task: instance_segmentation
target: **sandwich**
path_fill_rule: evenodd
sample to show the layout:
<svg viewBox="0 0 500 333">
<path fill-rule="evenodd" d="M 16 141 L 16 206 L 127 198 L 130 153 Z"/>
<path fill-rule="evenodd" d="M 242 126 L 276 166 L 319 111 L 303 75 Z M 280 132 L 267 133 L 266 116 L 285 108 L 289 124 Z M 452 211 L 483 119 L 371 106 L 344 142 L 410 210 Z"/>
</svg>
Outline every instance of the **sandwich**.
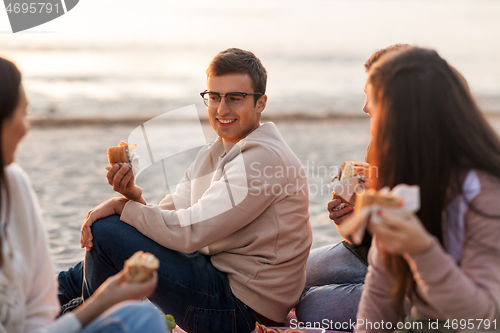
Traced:
<svg viewBox="0 0 500 333">
<path fill-rule="evenodd" d="M 117 163 L 131 163 L 132 158 L 137 148 L 137 144 L 128 144 L 122 141 L 118 146 L 108 148 L 108 159 L 111 166 Z"/>
<path fill-rule="evenodd" d="M 148 280 L 159 267 L 159 260 L 152 254 L 147 252 L 139 251 L 126 260 L 124 266 L 125 275 L 127 282 L 137 282 L 139 283 Z"/>
<path fill-rule="evenodd" d="M 376 191 L 373 189 L 368 189 L 362 193 L 358 194 L 356 200 L 354 208 L 355 214 L 348 220 L 343 223 L 339 226 L 339 231 L 350 243 L 361 244 L 364 237 L 367 224 L 369 220 L 374 223 L 382 222 L 376 214 L 371 214 L 371 210 L 370 207 L 375 205 L 386 208 L 393 208 L 400 207 L 402 202 L 401 198 L 397 197 L 386 189 L 382 189 L 381 191 Z"/>
<path fill-rule="evenodd" d="M 348 179 L 357 176 L 368 177 L 369 175 L 370 166 L 368 163 L 360 161 L 352 160 L 346 160 L 343 164 L 340 177 L 340 180 Z"/>
<path fill-rule="evenodd" d="M 400 200 L 393 194 L 389 192 L 380 191 L 376 191 L 373 189 L 369 189 L 363 192 L 357 196 L 354 211 L 359 212 L 363 208 L 368 206 L 377 205 L 384 207 L 400 207 Z"/>
<path fill-rule="evenodd" d="M 347 184 L 342 183 L 338 183 L 338 185 L 333 186 L 332 196 L 332 200 L 337 199 L 341 199 L 341 203 L 333 209 L 335 210 L 339 210 L 346 207 L 346 205 L 352 205 L 351 201 L 355 192 L 356 192 L 358 186 L 363 186 L 359 181 L 363 182 L 369 175 L 370 169 L 370 165 L 365 162 L 353 160 L 345 160 L 339 173 L 337 174 L 333 180 L 334 184 L 337 182 L 347 180 Z M 355 177 L 359 177 L 357 181 L 353 182 L 348 180 Z"/>
</svg>

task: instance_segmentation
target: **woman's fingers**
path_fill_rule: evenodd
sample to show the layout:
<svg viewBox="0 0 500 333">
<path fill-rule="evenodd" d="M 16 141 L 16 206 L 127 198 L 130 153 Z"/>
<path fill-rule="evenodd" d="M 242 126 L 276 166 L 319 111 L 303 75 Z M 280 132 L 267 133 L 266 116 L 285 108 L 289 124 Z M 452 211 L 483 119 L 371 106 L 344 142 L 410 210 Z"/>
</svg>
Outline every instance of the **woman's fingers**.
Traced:
<svg viewBox="0 0 500 333">
<path fill-rule="evenodd" d="M 333 208 L 334 208 L 339 205 L 340 205 L 341 201 L 340 199 L 334 199 L 330 201 L 329 201 L 327 205 L 327 208 L 329 212 L 333 212 Z"/>
<path fill-rule="evenodd" d="M 339 225 L 345 220 L 350 217 L 350 213 L 352 213 L 353 209 L 353 207 L 349 206 L 346 207 L 337 211 L 334 211 L 329 214 L 329 218 L 336 224 Z"/>
<path fill-rule="evenodd" d="M 412 217 L 412 213 L 406 212 L 399 209 L 395 210 L 387 209 L 379 209 L 376 213 L 384 222 L 388 226 L 392 228 L 398 228 L 404 227 L 410 221 Z"/>
<path fill-rule="evenodd" d="M 152 276 L 147 280 L 143 282 L 139 283 L 130 283 L 126 282 L 121 284 L 122 291 L 126 299 L 142 299 L 146 297 L 151 296 L 155 290 L 158 282 L 158 276 L 157 272 L 153 272 Z M 125 275 L 122 276 L 123 281 L 125 281 Z"/>
<path fill-rule="evenodd" d="M 432 238 L 420 221 L 413 213 L 395 210 L 384 209 L 377 211 L 377 215 L 381 218 L 382 222 L 371 222 L 369 226 L 369 230 L 372 234 L 376 235 L 380 242 L 382 242 L 389 253 L 400 254 L 406 253 L 413 254 L 422 252 L 429 248 L 432 244 Z"/>
</svg>

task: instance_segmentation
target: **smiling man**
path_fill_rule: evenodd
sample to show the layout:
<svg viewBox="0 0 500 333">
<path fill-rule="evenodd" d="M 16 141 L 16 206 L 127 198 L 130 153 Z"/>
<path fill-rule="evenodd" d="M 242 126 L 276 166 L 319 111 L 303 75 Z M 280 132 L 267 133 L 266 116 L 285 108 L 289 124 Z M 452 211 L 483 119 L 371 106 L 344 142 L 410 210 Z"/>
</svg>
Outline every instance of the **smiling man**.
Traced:
<svg viewBox="0 0 500 333">
<path fill-rule="evenodd" d="M 166 313 L 173 314 L 180 327 L 190 332 L 251 332 L 258 321 L 267 325 L 279 325 L 298 299 L 305 284 L 305 267 L 313 235 L 309 224 L 307 179 L 301 163 L 284 141 L 274 123 L 259 122 L 268 100 L 265 94 L 267 74 L 259 59 L 253 53 L 233 48 L 219 53 L 212 61 L 207 71 L 207 89 L 201 94 L 208 111 L 209 120 L 218 137 L 215 143 L 203 147 L 174 192 L 168 195 L 157 205 L 147 204 L 128 167 L 113 166 L 107 173 L 108 182 L 124 197 L 110 199 L 89 212 L 82 228 L 81 246 L 87 248 L 85 263 L 59 275 L 60 292 L 69 299 L 82 295 L 87 298 L 106 278 L 122 269 L 124 261 L 138 250 L 151 252 L 160 259 L 158 289 L 150 299 Z M 288 171 L 284 173 L 273 173 L 272 169 Z"/>
</svg>

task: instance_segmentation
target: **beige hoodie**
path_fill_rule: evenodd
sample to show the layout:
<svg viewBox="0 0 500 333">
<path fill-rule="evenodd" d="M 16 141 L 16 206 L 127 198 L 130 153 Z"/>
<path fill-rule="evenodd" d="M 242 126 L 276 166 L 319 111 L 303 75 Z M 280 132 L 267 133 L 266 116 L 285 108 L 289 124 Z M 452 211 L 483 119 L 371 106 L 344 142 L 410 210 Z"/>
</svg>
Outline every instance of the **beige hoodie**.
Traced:
<svg viewBox="0 0 500 333">
<path fill-rule="evenodd" d="M 227 274 L 232 291 L 236 297 L 257 312 L 274 321 L 282 322 L 290 309 L 298 299 L 305 284 L 305 268 L 312 240 L 308 209 L 309 195 L 305 169 L 283 139 L 273 123 L 265 123 L 239 142 L 226 154 L 219 138 L 214 145 L 203 148 L 178 185 L 174 194 L 168 195 L 157 205 L 144 205 L 131 201 L 126 204 L 120 219 L 131 225 L 148 237 L 167 248 L 186 253 L 197 251 L 210 256 L 214 267 Z"/>
</svg>

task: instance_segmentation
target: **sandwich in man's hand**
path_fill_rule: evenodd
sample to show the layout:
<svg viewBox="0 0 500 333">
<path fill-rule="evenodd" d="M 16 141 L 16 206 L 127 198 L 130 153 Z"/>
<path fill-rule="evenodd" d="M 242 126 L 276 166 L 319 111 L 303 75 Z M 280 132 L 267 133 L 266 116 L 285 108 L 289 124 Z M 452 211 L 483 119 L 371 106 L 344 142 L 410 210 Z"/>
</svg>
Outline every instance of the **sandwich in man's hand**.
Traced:
<svg viewBox="0 0 500 333">
<path fill-rule="evenodd" d="M 108 148 L 108 160 L 110 165 L 112 166 L 117 163 L 131 163 L 132 158 L 137 148 L 137 144 L 128 144 L 122 141 L 118 146 Z"/>
</svg>

